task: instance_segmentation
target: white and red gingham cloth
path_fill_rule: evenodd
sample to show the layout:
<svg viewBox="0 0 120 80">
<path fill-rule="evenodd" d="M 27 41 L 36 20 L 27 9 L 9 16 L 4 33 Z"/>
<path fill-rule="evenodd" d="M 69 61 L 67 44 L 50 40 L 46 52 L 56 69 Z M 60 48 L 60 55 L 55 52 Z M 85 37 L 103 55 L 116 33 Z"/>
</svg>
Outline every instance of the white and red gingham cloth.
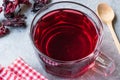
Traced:
<svg viewBox="0 0 120 80">
<path fill-rule="evenodd" d="M 24 61 L 22 58 L 19 58 L 17 59 L 10 65 L 6 68 L 2 67 L 1 65 L 0 68 L 0 80 L 49 80 L 46 78 L 34 69 L 31 67 L 25 62 Z"/>
</svg>

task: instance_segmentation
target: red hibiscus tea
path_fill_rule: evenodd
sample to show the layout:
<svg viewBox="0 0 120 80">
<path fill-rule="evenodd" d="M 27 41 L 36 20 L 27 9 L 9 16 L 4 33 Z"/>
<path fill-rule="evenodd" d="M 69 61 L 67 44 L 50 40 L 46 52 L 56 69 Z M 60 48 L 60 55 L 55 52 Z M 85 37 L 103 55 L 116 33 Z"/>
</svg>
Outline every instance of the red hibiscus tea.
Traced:
<svg viewBox="0 0 120 80">
<path fill-rule="evenodd" d="M 45 55 L 53 59 L 60 61 L 68 61 L 68 62 L 81 59 L 84 58 L 89 55 L 94 51 L 98 38 L 97 32 L 95 27 L 96 27 L 95 23 L 93 22 L 91 18 L 84 13 L 77 10 L 69 9 L 58 9 L 50 12 L 49 12 L 41 17 L 37 22 L 34 28 L 33 34 L 33 38 L 35 46 L 37 47 L 37 49 Z M 76 72 L 80 73 L 82 68 L 83 70 L 83 72 L 89 68 L 89 65 L 93 63 L 94 57 L 93 57 L 90 59 L 86 60 L 81 63 L 74 64 L 74 66 L 68 65 L 58 65 L 56 66 L 51 64 L 55 62 L 53 62 L 50 60 L 49 60 L 42 58 L 45 63 L 46 61 L 45 67 L 49 70 L 54 73 L 64 74 L 66 76 L 72 75 L 76 73 Z M 71 68 L 67 70 L 67 67 L 69 67 Z M 75 66 L 77 68 L 74 70 Z M 67 71 L 64 71 L 65 70 Z"/>
<path fill-rule="evenodd" d="M 68 61 L 77 60 L 83 58 L 87 56 L 91 53 L 92 53 L 95 47 L 98 37 L 95 27 L 95 25 L 93 21 L 85 14 L 79 11 L 70 9 L 57 9 L 59 10 L 55 10 L 48 13 L 43 16 L 42 17 L 37 23 L 35 27 L 34 34 L 34 41 L 37 48 L 43 53 L 51 58 L 58 60 L 64 61 Z"/>
<path fill-rule="evenodd" d="M 60 77 L 75 78 L 79 76 L 80 76 L 91 68 L 95 71 L 104 75 L 108 74 L 108 75 L 114 71 L 114 64 L 112 60 L 108 57 L 102 54 L 99 49 L 100 48 L 101 40 L 102 35 L 101 35 L 103 28 L 101 23 L 99 19 L 93 11 L 89 8 L 81 4 L 75 2 L 67 1 L 59 1 L 61 2 L 57 2 L 49 4 L 39 10 L 37 14 L 35 16 L 32 22 L 30 31 L 31 35 L 30 35 L 34 46 L 37 52 L 38 56 L 38 58 L 42 60 L 41 63 L 46 72 L 53 74 Z"/>
</svg>

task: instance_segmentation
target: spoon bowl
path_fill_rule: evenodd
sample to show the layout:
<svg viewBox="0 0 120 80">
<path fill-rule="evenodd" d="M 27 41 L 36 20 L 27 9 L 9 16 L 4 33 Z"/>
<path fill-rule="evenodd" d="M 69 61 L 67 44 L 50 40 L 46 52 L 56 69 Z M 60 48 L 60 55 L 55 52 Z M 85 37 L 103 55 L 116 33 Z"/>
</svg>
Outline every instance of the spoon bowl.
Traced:
<svg viewBox="0 0 120 80">
<path fill-rule="evenodd" d="M 100 17 L 103 21 L 104 22 L 106 23 L 113 20 L 115 16 L 113 9 L 108 5 L 106 3 L 102 3 L 98 5 L 97 11 Z"/>
<path fill-rule="evenodd" d="M 112 25 L 112 21 L 114 20 L 115 15 L 113 10 L 108 4 L 104 3 L 100 3 L 97 8 L 97 13 L 98 15 L 105 24 L 107 24 L 108 27 L 110 31 L 113 38 L 115 44 L 117 48 L 119 53 L 120 53 L 120 44 L 116 34 Z"/>
</svg>

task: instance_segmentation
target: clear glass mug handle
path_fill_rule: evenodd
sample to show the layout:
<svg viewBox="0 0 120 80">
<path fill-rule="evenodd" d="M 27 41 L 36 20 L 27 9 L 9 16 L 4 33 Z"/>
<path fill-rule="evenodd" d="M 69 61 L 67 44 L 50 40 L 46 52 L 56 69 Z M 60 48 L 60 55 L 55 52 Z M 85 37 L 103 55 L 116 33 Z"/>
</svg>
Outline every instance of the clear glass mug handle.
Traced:
<svg viewBox="0 0 120 80">
<path fill-rule="evenodd" d="M 91 69 L 97 73 L 101 74 L 102 75 L 107 76 L 114 72 L 115 68 L 115 65 L 113 60 L 109 57 L 105 55 L 101 52 L 100 52 L 97 58 L 96 58 L 94 67 Z"/>
</svg>

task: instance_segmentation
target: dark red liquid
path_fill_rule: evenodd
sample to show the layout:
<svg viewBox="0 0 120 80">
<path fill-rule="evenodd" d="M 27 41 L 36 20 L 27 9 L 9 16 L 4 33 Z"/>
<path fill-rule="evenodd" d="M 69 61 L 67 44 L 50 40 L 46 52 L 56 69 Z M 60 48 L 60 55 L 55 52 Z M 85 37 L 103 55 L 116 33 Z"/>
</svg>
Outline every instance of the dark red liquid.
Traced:
<svg viewBox="0 0 120 80">
<path fill-rule="evenodd" d="M 54 59 L 64 61 L 71 61 L 81 59 L 89 55 L 94 51 L 98 38 L 96 27 L 95 23 L 93 22 L 91 18 L 82 12 L 76 10 L 68 9 L 59 9 L 50 12 L 44 15 L 40 18 L 36 24 L 33 29 L 33 40 L 35 44 L 39 51 L 48 56 Z M 51 73 L 57 75 L 64 77 L 72 77 L 81 75 L 94 65 L 94 63 L 93 63 L 95 59 L 94 56 L 96 55 L 92 55 L 91 57 L 86 58 L 83 60 L 75 61 L 69 64 L 59 64 L 60 63 L 59 61 L 55 61 L 48 58 L 40 55 L 41 60 L 43 60 L 44 64 L 43 66 L 45 67 L 46 71 Z M 54 62 L 58 64 L 58 65 L 57 66 L 53 64 Z"/>
<path fill-rule="evenodd" d="M 95 25 L 93 21 L 88 16 L 81 12 L 76 10 L 68 9 L 59 9 L 50 12 L 43 16 L 42 17 L 37 23 L 35 28 L 34 35 L 34 41 L 36 46 L 41 52 L 50 57 L 54 59 L 65 61 L 70 61 L 80 59 L 85 57 L 89 55 L 94 50 L 98 37 L 95 27 Z"/>
</svg>

